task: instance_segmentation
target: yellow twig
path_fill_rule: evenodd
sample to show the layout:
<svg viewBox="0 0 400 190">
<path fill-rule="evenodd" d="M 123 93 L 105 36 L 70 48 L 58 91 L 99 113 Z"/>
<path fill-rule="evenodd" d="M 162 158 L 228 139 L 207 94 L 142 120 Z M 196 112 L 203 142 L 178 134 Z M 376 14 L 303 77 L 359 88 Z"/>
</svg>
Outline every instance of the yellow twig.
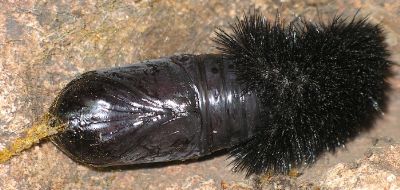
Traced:
<svg viewBox="0 0 400 190">
<path fill-rule="evenodd" d="M 54 119 L 53 116 L 47 113 L 41 118 L 38 122 L 34 123 L 32 127 L 26 130 L 25 135 L 25 136 L 17 139 L 13 141 L 11 145 L 7 148 L 0 150 L 0 163 L 3 163 L 7 161 L 24 150 L 28 149 L 34 145 L 35 144 L 39 143 L 39 141 L 45 138 L 56 134 L 63 130 L 66 126 L 63 124 L 59 124 L 54 127 L 50 126 L 49 125 L 49 120 Z"/>
</svg>

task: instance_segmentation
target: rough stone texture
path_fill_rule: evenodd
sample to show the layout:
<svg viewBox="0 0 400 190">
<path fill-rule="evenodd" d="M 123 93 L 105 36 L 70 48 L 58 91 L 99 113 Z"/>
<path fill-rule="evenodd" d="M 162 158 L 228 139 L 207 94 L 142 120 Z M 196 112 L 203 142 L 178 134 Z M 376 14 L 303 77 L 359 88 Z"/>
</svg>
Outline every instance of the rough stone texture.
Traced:
<svg viewBox="0 0 400 190">
<path fill-rule="evenodd" d="M 343 189 L 399 189 L 400 187 L 399 167 L 400 151 L 400 145 L 391 146 L 384 151 L 380 151 L 360 160 L 353 163 L 347 164 L 340 163 L 338 164 L 327 172 L 325 177 L 321 181 L 321 185 L 324 187 Z"/>
<path fill-rule="evenodd" d="M 251 0 L 247 1 L 235 0 L 151 0 L 119 1 L 115 0 L 98 2 L 88 0 L 74 1 L 0 1 L 0 149 L 18 136 L 38 117 L 43 114 L 62 87 L 77 75 L 90 70 L 134 63 L 135 61 L 175 54 L 188 53 L 210 53 L 215 52 L 210 39 L 215 28 L 226 26 L 245 11 L 257 8 L 272 19 L 279 7 L 282 16 L 289 20 L 299 15 L 312 19 L 317 18 L 318 13 L 324 17 L 343 11 L 352 14 L 360 7 L 362 15 L 369 14 L 372 21 L 382 23 L 387 33 L 388 43 L 393 53 L 392 59 L 398 64 L 400 60 L 400 2 L 396 0 L 333 0 L 306 0 L 302 1 L 286 0 Z M 335 154 L 326 154 L 313 166 L 300 171 L 301 175 L 296 178 L 281 176 L 257 176 L 246 180 L 243 174 L 231 172 L 225 157 L 220 155 L 196 162 L 150 167 L 132 167 L 110 170 L 99 170 L 77 164 L 64 155 L 49 142 L 45 142 L 37 146 L 4 164 L 0 164 L 0 189 L 244 189 L 337 188 L 362 188 L 381 189 L 399 188 L 400 172 L 400 119 L 400 66 L 394 68 L 396 76 L 390 80 L 394 88 L 388 113 L 371 132 L 361 135 Z"/>
</svg>

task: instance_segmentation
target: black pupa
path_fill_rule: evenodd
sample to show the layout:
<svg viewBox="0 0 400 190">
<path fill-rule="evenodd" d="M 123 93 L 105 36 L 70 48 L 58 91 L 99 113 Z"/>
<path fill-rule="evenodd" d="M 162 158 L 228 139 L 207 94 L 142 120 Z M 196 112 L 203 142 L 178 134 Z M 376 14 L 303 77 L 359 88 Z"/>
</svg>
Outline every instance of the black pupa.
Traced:
<svg viewBox="0 0 400 190">
<path fill-rule="evenodd" d="M 389 86 L 386 80 L 390 75 L 389 53 L 384 42 L 384 35 L 381 26 L 369 23 L 367 18 L 352 18 L 334 17 L 329 23 L 293 22 L 285 24 L 278 19 L 271 23 L 255 11 L 232 25 L 231 32 L 217 31 L 215 41 L 221 54 L 211 55 L 180 55 L 142 62 L 128 66 L 87 72 L 71 82 L 63 89 L 50 108 L 49 113 L 67 126 L 64 130 L 50 138 L 58 147 L 76 161 L 94 166 L 112 166 L 194 159 L 222 149 L 230 149 L 237 171 L 245 170 L 249 174 L 266 172 L 287 173 L 290 169 L 314 162 L 323 152 L 334 150 L 362 131 L 371 127 L 376 119 L 384 113 Z"/>
</svg>

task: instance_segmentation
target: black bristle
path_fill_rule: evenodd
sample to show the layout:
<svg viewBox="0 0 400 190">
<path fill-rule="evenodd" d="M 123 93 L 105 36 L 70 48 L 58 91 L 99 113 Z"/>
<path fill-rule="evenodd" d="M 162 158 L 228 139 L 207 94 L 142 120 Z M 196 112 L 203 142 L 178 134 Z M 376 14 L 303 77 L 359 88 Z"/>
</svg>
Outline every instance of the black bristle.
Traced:
<svg viewBox="0 0 400 190">
<path fill-rule="evenodd" d="M 360 132 L 371 127 L 376 119 L 381 116 L 386 109 L 386 95 L 389 88 L 386 78 L 390 76 L 390 68 L 389 53 L 385 47 L 383 29 L 378 25 L 369 23 L 367 17 L 360 18 L 356 15 L 351 18 L 336 15 L 328 24 L 324 23 L 315 24 L 304 20 L 285 24 L 277 17 L 274 22 L 270 22 L 256 11 L 231 25 L 232 35 L 220 29 L 214 41 L 218 44 L 218 48 L 222 53 L 235 62 L 235 71 L 239 81 L 244 87 L 244 93 L 256 93 L 262 106 L 262 126 L 257 126 L 257 134 L 247 142 L 234 148 L 230 153 L 234 158 L 234 169 L 240 171 L 245 170 L 248 175 L 266 172 L 281 173 L 287 173 L 292 169 L 315 162 L 317 157 L 326 151 L 334 151 Z"/>
</svg>

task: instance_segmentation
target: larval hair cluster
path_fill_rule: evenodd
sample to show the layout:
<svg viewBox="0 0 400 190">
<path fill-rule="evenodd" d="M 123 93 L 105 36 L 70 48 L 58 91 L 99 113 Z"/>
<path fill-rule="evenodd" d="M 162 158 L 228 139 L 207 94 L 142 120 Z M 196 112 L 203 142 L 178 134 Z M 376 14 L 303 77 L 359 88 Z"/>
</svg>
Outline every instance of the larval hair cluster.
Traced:
<svg viewBox="0 0 400 190">
<path fill-rule="evenodd" d="M 389 53 L 384 42 L 384 34 L 380 25 L 370 23 L 367 17 L 356 16 L 352 17 L 336 16 L 328 22 L 314 23 L 304 20 L 292 22 L 285 24 L 278 17 L 272 22 L 266 19 L 256 11 L 231 25 L 231 32 L 220 30 L 216 32 L 217 36 L 214 40 L 218 45 L 218 49 L 226 56 L 235 61 L 235 71 L 238 77 L 238 81 L 244 86 L 244 93 L 256 93 L 260 101 L 263 124 L 258 126 L 256 135 L 247 142 L 234 148 L 230 153 L 234 158 L 234 168 L 239 171 L 244 170 L 248 175 L 263 172 L 286 173 L 292 168 L 313 163 L 324 151 L 333 151 L 363 130 L 370 128 L 376 119 L 382 115 L 385 110 L 386 94 L 390 88 L 386 80 L 390 75 L 390 68 Z"/>
</svg>

